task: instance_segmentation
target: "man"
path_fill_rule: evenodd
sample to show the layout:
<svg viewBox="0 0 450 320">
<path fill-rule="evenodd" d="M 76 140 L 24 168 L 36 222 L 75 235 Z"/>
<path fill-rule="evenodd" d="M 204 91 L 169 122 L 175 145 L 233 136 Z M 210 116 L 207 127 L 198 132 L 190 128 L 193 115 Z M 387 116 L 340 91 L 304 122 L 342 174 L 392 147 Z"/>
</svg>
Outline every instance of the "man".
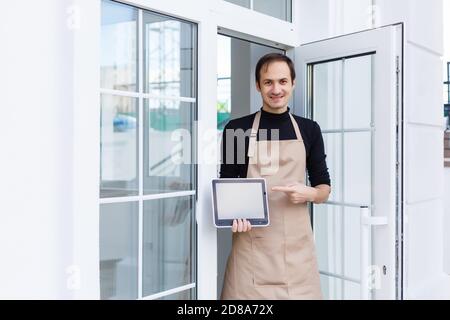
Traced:
<svg viewBox="0 0 450 320">
<path fill-rule="evenodd" d="M 314 121 L 290 114 L 288 104 L 295 85 L 295 71 L 292 61 L 284 55 L 273 53 L 264 56 L 257 63 L 255 72 L 256 86 L 261 95 L 263 103 L 261 110 L 254 114 L 230 121 L 224 129 L 220 178 L 266 178 L 269 194 L 270 226 L 253 228 L 247 220 L 235 220 L 232 227 L 233 235 L 233 245 L 227 264 L 221 299 L 322 299 L 313 235 L 306 202 L 321 203 L 327 201 L 330 191 L 330 179 L 325 159 L 323 139 L 319 125 Z M 311 187 L 305 185 L 305 174 L 307 170 Z M 243 135 L 238 132 L 248 133 Z"/>
</svg>

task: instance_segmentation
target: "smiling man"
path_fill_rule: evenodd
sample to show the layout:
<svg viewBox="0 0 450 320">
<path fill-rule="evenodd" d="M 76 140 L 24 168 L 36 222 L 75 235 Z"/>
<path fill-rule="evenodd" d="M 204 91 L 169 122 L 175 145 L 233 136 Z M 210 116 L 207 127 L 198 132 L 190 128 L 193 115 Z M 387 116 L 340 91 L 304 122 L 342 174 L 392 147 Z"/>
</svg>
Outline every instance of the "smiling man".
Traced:
<svg viewBox="0 0 450 320">
<path fill-rule="evenodd" d="M 314 241 L 306 202 L 321 203 L 326 201 L 330 193 L 330 179 L 326 163 L 322 134 L 319 125 L 314 121 L 290 114 L 288 104 L 295 86 L 295 70 L 292 61 L 286 56 L 275 53 L 264 55 L 257 63 L 255 72 L 256 88 L 260 92 L 263 104 L 261 109 L 256 113 L 231 121 L 226 125 L 222 139 L 222 160 L 220 178 L 266 178 L 269 194 L 270 227 L 253 228 L 247 220 L 234 221 L 232 228 L 233 234 L 233 245 L 227 264 L 221 299 L 322 299 Z M 307 171 L 311 187 L 305 185 Z M 244 201 L 247 199 L 236 199 L 236 201 Z"/>
</svg>

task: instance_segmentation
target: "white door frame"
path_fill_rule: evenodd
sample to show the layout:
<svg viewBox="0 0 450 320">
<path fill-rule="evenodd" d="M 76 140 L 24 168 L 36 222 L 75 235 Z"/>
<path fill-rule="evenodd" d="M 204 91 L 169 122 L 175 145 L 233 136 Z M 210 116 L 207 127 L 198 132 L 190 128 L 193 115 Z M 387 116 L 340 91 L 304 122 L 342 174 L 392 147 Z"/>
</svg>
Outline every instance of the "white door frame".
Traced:
<svg viewBox="0 0 450 320">
<path fill-rule="evenodd" d="M 402 34 L 403 28 L 402 24 L 398 24 L 327 39 L 303 45 L 296 50 L 296 65 L 300 90 L 296 90 L 296 99 L 303 108 L 304 114 L 308 116 L 309 104 L 307 92 L 307 64 L 328 61 L 375 52 L 375 57 L 373 83 L 373 96 L 374 122 L 376 126 L 374 144 L 374 150 L 379 150 L 373 154 L 374 172 L 372 185 L 374 197 L 372 216 L 366 219 L 366 224 L 362 226 L 362 233 L 369 237 L 371 228 L 373 243 L 373 263 L 381 270 L 380 285 L 379 289 L 373 291 L 373 299 L 401 299 L 403 282 L 402 249 L 403 220 L 402 143 L 403 136 L 402 121 L 402 79 L 403 43 Z M 362 268 L 362 280 L 367 279 L 367 281 L 361 281 L 364 292 L 362 298 L 369 297 L 368 286 L 369 280 L 373 281 L 372 277 L 367 268 Z M 368 259 L 368 253 L 363 249 L 361 259 Z"/>
</svg>

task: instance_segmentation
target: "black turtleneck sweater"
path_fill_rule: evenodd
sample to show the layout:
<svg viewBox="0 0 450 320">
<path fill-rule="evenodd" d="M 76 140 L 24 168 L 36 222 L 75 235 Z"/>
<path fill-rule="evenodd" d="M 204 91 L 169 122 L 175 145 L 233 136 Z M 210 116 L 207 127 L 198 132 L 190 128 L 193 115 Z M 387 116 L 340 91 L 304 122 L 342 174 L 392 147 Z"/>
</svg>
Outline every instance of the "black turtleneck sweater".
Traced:
<svg viewBox="0 0 450 320">
<path fill-rule="evenodd" d="M 249 142 L 249 136 L 256 113 L 229 121 L 225 127 L 222 137 L 222 159 L 220 173 L 220 178 L 244 178 L 247 176 L 248 160 L 247 154 Z M 310 183 L 314 187 L 321 184 L 331 185 L 330 178 L 326 162 L 326 158 L 321 130 L 318 124 L 314 121 L 299 116 L 293 115 L 299 127 L 305 147 L 306 153 L 306 167 Z M 287 140 L 296 139 L 295 131 L 289 116 L 289 109 L 285 112 L 280 114 L 269 113 L 261 109 L 261 117 L 259 129 L 267 129 L 267 138 L 262 135 L 261 139 L 271 140 L 270 129 L 279 129 L 279 140 Z M 245 149 L 243 144 L 238 142 L 239 134 L 233 134 L 237 129 L 242 129 L 245 133 Z M 233 147 L 234 152 L 231 157 L 227 154 L 227 150 L 232 150 Z M 230 137 L 234 136 L 234 142 L 227 140 L 227 135 Z M 260 132 L 258 132 L 257 140 L 260 140 Z M 230 129 L 233 130 L 225 133 Z"/>
</svg>

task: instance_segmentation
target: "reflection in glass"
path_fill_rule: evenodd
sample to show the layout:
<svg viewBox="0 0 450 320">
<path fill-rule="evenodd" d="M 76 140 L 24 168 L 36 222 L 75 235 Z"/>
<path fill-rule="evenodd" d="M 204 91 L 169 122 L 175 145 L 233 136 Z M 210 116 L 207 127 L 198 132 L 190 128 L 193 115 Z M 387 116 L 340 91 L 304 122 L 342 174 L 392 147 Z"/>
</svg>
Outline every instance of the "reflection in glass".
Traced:
<svg viewBox="0 0 450 320">
<path fill-rule="evenodd" d="M 129 91 L 137 91 L 137 9 L 129 6 L 110 1 L 102 1 L 101 43 L 101 87 L 105 89 L 111 89 Z"/>
<path fill-rule="evenodd" d="M 137 99 L 133 98 L 111 95 L 101 94 L 101 182 L 100 191 L 101 197 L 108 197 L 132 195 L 138 195 L 137 153 L 138 147 L 137 129 L 138 125 L 137 110 Z"/>
<path fill-rule="evenodd" d="M 371 175 L 372 170 L 371 167 L 372 158 L 371 149 L 371 132 L 347 132 L 344 136 L 344 174 L 343 178 L 344 186 L 344 202 L 351 203 L 368 205 L 372 204 L 371 193 L 372 180 Z"/>
<path fill-rule="evenodd" d="M 359 208 L 323 204 L 314 206 L 314 231 L 319 268 L 320 272 L 330 273 L 334 275 L 346 277 L 359 282 L 360 280 L 360 233 L 361 225 Z M 339 287 L 342 292 L 337 293 L 329 288 L 326 290 L 332 290 L 326 294 L 333 296 L 339 296 L 343 294 L 345 298 L 355 298 L 359 298 L 359 283 L 348 281 L 344 281 L 352 284 L 344 287 Z M 335 288 L 336 283 L 325 282 L 323 285 L 333 286 Z M 340 281 L 337 277 L 335 281 Z"/>
<path fill-rule="evenodd" d="M 321 204 L 314 206 L 314 233 L 318 256 L 319 270 L 348 277 L 356 280 L 360 280 L 360 208 Z"/>
<path fill-rule="evenodd" d="M 342 201 L 342 168 L 342 135 L 341 133 L 323 133 L 324 147 L 326 152 L 327 160 L 327 164 L 332 184 L 332 191 L 329 197 L 329 201 Z"/>
<path fill-rule="evenodd" d="M 144 88 L 145 92 L 161 96 L 192 97 L 196 96 L 194 77 L 194 57 L 195 25 L 183 22 L 170 17 L 158 15 L 153 13 L 144 12 L 144 46 L 145 50 L 144 57 L 144 78 L 145 83 Z"/>
<path fill-rule="evenodd" d="M 291 0 L 253 0 L 254 10 L 271 16 L 279 19 L 287 21 L 291 21 L 291 15 L 292 11 L 291 4 Z"/>
<path fill-rule="evenodd" d="M 342 95 L 342 81 L 341 77 L 342 67 L 342 60 L 317 64 L 313 66 L 313 115 L 313 119 L 319 123 L 322 130 L 338 129 L 342 129 L 342 114 L 340 98 Z"/>
<path fill-rule="evenodd" d="M 217 40 L 217 57 L 218 61 L 217 68 L 218 66 L 217 75 L 217 122 L 218 122 L 217 126 L 218 130 L 223 130 L 225 126 L 231 118 L 231 45 L 231 37 L 225 36 L 219 34 Z"/>
<path fill-rule="evenodd" d="M 350 281 L 343 281 L 344 283 L 344 300 L 357 300 L 361 299 L 361 290 L 360 285 L 361 284 Z"/>
<path fill-rule="evenodd" d="M 100 208 L 100 289 L 101 299 L 137 299 L 138 271 L 138 259 L 137 255 L 138 251 L 138 203 L 117 203 L 115 204 L 102 204 Z"/>
<path fill-rule="evenodd" d="M 372 63 L 373 54 L 344 60 L 344 102 L 343 106 L 344 112 L 344 128 L 349 129 L 369 128 L 371 123 L 372 109 Z"/>
<path fill-rule="evenodd" d="M 324 296 L 329 299 L 358 299 L 360 296 L 359 286 L 360 278 L 360 212 L 359 208 L 354 208 L 332 205 L 316 205 L 314 208 L 314 215 L 315 239 L 317 251 L 319 268 L 320 272 L 330 273 L 334 275 L 341 276 L 354 280 L 355 281 L 347 281 L 331 275 L 322 279 L 322 286 Z M 344 287 L 339 283 L 343 281 Z"/>
<path fill-rule="evenodd" d="M 193 255 L 193 208 L 194 198 L 190 196 L 144 201 L 144 232 L 143 255 L 143 295 L 146 296 L 192 283 L 194 282 L 193 275 L 192 259 Z"/>
<path fill-rule="evenodd" d="M 343 280 L 333 277 L 321 274 L 320 277 L 321 288 L 323 297 L 326 300 L 341 300 L 343 297 L 342 292 Z"/>
<path fill-rule="evenodd" d="M 286 54 L 283 50 L 278 49 L 219 34 L 217 38 L 217 93 L 218 97 L 217 104 L 217 118 L 219 135 L 229 120 L 250 114 L 258 110 L 261 105 L 261 95 L 256 89 L 254 77 L 255 67 L 259 59 L 267 53 L 275 53 Z"/>
<path fill-rule="evenodd" d="M 354 282 L 341 279 L 325 275 L 320 275 L 320 278 L 322 293 L 325 300 L 360 300 L 360 287 L 359 283 Z"/>
<path fill-rule="evenodd" d="M 319 270 L 335 274 L 341 274 L 343 270 L 342 251 L 343 253 L 342 228 L 343 224 L 342 213 L 342 207 L 340 206 L 322 204 L 314 206 L 314 233 L 318 259 Z"/>
<path fill-rule="evenodd" d="M 343 260 L 344 258 L 344 270 L 343 274 L 348 277 L 354 279 L 360 280 L 360 256 L 361 246 L 360 242 L 361 222 L 360 216 L 361 214 L 359 208 L 349 207 L 344 207 L 344 213 L 343 217 L 344 221 L 343 225 L 344 229 L 343 231 L 344 243 Z"/>
<path fill-rule="evenodd" d="M 193 130 L 194 122 L 194 104 L 168 100 L 161 101 L 155 100 L 147 100 L 146 102 L 144 141 L 144 184 L 144 194 L 151 194 L 195 189 L 194 179 L 195 169 L 194 155 L 192 152 L 195 139 Z"/>
</svg>

